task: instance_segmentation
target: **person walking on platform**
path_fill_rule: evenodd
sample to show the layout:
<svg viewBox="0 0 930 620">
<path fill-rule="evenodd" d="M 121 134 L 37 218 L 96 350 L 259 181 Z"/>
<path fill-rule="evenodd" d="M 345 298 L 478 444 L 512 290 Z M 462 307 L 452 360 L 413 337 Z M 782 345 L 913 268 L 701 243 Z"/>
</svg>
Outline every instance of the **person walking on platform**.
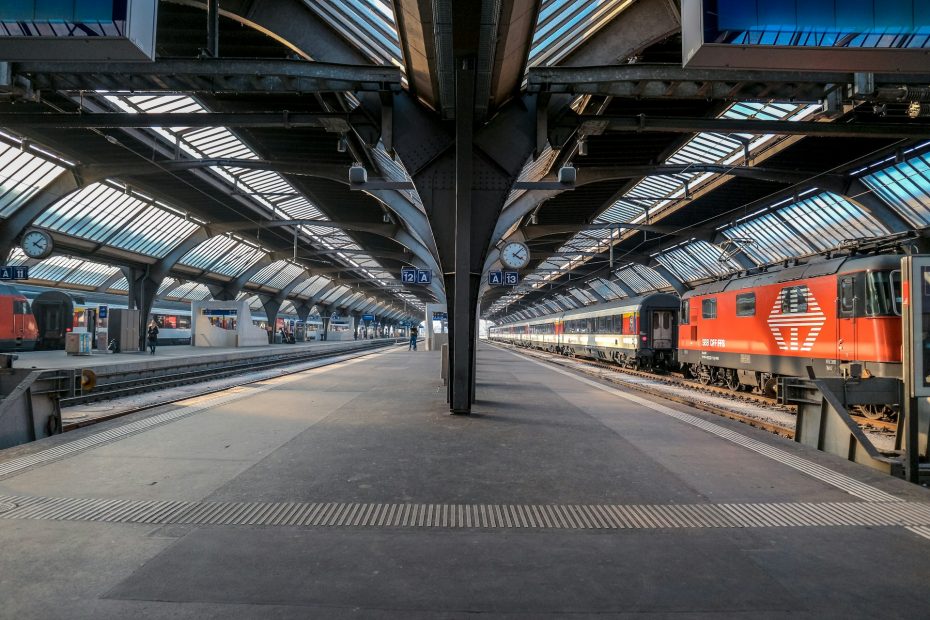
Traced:
<svg viewBox="0 0 930 620">
<path fill-rule="evenodd" d="M 157 339 L 159 331 L 156 321 L 153 318 L 150 322 L 147 328 L 147 342 L 149 350 L 151 355 L 154 355 L 157 343 Z"/>
<path fill-rule="evenodd" d="M 411 327 L 410 332 L 410 340 L 409 344 L 408 351 L 410 350 L 417 351 L 417 343 L 418 331 L 416 327 Z"/>
</svg>

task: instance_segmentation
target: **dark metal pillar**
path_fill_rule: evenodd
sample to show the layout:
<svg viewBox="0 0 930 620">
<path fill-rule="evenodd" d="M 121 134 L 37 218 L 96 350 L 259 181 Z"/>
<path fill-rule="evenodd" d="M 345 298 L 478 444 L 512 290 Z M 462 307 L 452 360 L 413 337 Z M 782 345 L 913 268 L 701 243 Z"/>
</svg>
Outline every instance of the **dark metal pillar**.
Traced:
<svg viewBox="0 0 930 620">
<path fill-rule="evenodd" d="M 207 30 L 207 46 L 206 50 L 207 54 L 214 58 L 219 58 L 219 0 L 208 0 L 207 9 L 207 17 L 208 21 Z"/>
<path fill-rule="evenodd" d="M 282 300 L 277 297 L 272 297 L 264 295 L 260 295 L 259 298 L 265 311 L 270 329 L 268 334 L 269 344 L 275 343 L 274 342 L 275 335 L 277 331 L 276 321 L 278 313 L 282 304 Z"/>
<path fill-rule="evenodd" d="M 471 230 L 472 208 L 475 68 L 473 58 L 465 57 L 457 59 L 455 95 L 456 99 L 455 136 L 455 245 L 453 282 L 451 287 L 447 286 L 447 292 L 452 291 L 449 302 L 451 328 L 449 345 L 450 365 L 450 409 L 455 414 L 470 414 L 473 393 L 472 378 L 474 365 L 473 326 L 475 319 L 475 303 L 477 290 L 473 291 L 471 272 L 471 251 L 472 239 Z"/>
</svg>

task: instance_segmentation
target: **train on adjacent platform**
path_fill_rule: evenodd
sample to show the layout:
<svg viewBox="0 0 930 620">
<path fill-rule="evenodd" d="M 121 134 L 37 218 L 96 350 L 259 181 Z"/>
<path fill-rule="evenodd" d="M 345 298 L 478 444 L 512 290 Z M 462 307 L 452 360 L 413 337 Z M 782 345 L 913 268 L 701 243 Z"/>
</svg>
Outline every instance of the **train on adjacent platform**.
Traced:
<svg viewBox="0 0 930 620">
<path fill-rule="evenodd" d="M 490 328 L 490 339 L 556 352 L 613 361 L 627 366 L 678 369 L 706 384 L 724 384 L 734 390 L 752 389 L 774 396 L 779 376 L 807 377 L 810 369 L 818 377 L 849 375 L 852 364 L 858 364 L 863 376 L 902 377 L 902 344 L 900 255 L 887 254 L 814 259 L 802 264 L 769 268 L 701 285 L 678 298 L 667 294 L 654 294 Z M 665 348 L 665 321 L 669 320 L 675 343 Z M 867 412 L 874 417 L 888 412 L 879 409 Z"/>
<path fill-rule="evenodd" d="M 126 308 L 125 296 L 93 292 L 68 291 L 28 285 L 12 286 L 0 283 L 0 351 L 12 352 L 39 349 L 64 349 L 67 332 L 78 331 L 95 332 L 101 305 L 111 308 Z M 151 316 L 159 326 L 158 345 L 172 345 L 191 344 L 191 313 L 189 304 L 180 302 L 159 301 L 153 309 Z M 306 325 L 293 315 L 282 314 L 278 316 L 275 332 L 282 328 L 296 336 L 298 340 L 313 339 L 322 328 L 322 320 L 309 320 Z M 256 312 L 252 317 L 257 326 L 267 329 L 267 317 Z"/>
</svg>

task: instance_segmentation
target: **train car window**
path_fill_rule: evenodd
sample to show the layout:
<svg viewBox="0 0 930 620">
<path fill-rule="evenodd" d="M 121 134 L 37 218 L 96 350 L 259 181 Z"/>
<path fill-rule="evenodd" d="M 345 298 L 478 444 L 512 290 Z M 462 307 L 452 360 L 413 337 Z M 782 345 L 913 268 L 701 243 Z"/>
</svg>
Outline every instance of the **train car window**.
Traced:
<svg viewBox="0 0 930 620">
<path fill-rule="evenodd" d="M 717 298 L 711 298 L 702 300 L 702 318 L 707 319 L 713 319 L 717 318 Z"/>
<path fill-rule="evenodd" d="M 602 316 L 597 318 L 598 324 L 598 333 L 608 333 L 610 330 L 608 325 L 609 317 L 605 316 Z"/>
<path fill-rule="evenodd" d="M 741 317 L 750 317 L 755 316 L 756 310 L 756 297 L 755 293 L 745 293 L 736 295 L 736 316 Z"/>
<path fill-rule="evenodd" d="M 684 299 L 681 303 L 680 318 L 679 320 L 681 324 L 687 325 L 690 321 L 690 299 Z"/>
<path fill-rule="evenodd" d="M 868 272 L 866 280 L 865 310 L 867 315 L 874 316 L 887 316 L 900 315 L 900 271 L 893 272 Z M 897 291 L 894 285 L 897 278 Z"/>
<path fill-rule="evenodd" d="M 782 302 L 782 314 L 806 313 L 808 308 L 807 293 L 807 287 L 802 285 L 790 287 L 783 289 Z"/>
<path fill-rule="evenodd" d="M 854 316 L 855 303 L 854 280 L 852 276 L 840 279 L 839 290 L 839 316 L 848 318 Z"/>
</svg>

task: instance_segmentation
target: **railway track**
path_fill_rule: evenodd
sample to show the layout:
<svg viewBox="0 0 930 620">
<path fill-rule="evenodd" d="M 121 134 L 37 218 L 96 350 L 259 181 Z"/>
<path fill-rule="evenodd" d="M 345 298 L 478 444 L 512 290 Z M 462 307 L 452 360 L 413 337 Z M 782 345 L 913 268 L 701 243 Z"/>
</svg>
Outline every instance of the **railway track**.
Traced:
<svg viewBox="0 0 930 620">
<path fill-rule="evenodd" d="M 87 418 L 64 421 L 61 431 L 66 432 L 164 405 L 267 380 L 268 376 L 254 377 L 262 371 L 285 367 L 278 376 L 303 372 L 307 363 L 332 358 L 331 364 L 346 360 L 347 355 L 369 355 L 402 341 L 391 339 L 359 343 L 345 349 L 319 351 L 298 355 L 290 355 L 268 359 L 238 361 L 218 366 L 212 364 L 208 367 L 166 373 L 155 376 L 135 376 L 138 372 L 108 374 L 111 380 L 93 391 L 78 397 L 61 399 L 62 407 L 73 406 L 173 388 L 203 382 L 239 376 L 243 377 L 242 381 L 204 389 L 193 393 L 187 393 L 161 398 L 157 402 L 141 404 L 114 412 Z"/>
<path fill-rule="evenodd" d="M 698 381 L 688 379 L 679 373 L 664 374 L 624 368 L 608 362 L 580 357 L 568 357 L 558 354 L 496 342 L 495 346 L 500 346 L 565 367 L 575 368 L 579 365 L 608 371 L 618 377 L 613 379 L 594 373 L 587 373 L 644 393 L 690 406 L 731 419 L 789 438 L 794 438 L 794 425 L 774 423 L 701 399 L 700 394 L 721 398 L 738 403 L 747 403 L 785 414 L 796 415 L 796 407 L 779 404 L 776 399 L 759 394 L 732 390 L 724 387 L 703 384 Z M 862 428 L 882 432 L 897 432 L 897 422 L 871 419 L 852 413 L 850 414 Z M 669 386 L 683 387 L 696 395 L 684 396 L 664 391 L 658 387 L 621 379 L 624 375 L 634 377 Z M 563 363 L 569 359 L 572 363 Z"/>
</svg>

